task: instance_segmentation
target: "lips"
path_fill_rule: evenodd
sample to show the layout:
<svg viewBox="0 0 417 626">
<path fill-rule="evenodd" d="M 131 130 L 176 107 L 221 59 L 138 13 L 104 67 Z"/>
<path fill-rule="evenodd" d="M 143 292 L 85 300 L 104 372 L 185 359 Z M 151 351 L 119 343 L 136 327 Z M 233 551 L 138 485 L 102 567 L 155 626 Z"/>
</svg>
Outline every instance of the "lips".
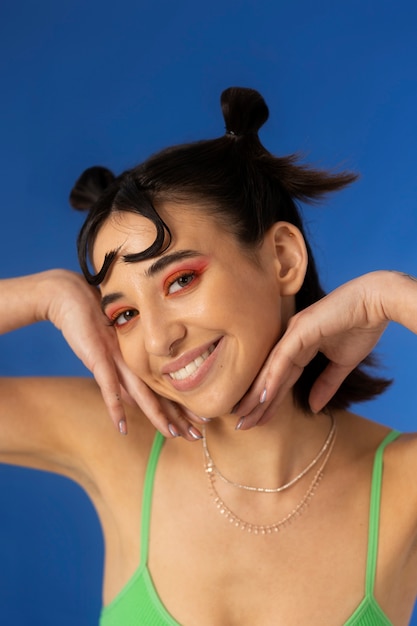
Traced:
<svg viewBox="0 0 417 626">
<path fill-rule="evenodd" d="M 221 339 L 215 341 L 199 347 L 186 353 L 176 360 L 165 365 L 162 371 L 163 374 L 173 387 L 179 391 L 190 391 L 199 385 L 205 378 L 208 373 L 211 369 L 216 357 Z"/>
<path fill-rule="evenodd" d="M 170 373 L 169 376 L 173 379 L 178 381 L 183 380 L 194 374 L 215 349 L 216 345 L 212 344 L 205 352 L 193 360 L 184 367 L 176 371 Z"/>
</svg>

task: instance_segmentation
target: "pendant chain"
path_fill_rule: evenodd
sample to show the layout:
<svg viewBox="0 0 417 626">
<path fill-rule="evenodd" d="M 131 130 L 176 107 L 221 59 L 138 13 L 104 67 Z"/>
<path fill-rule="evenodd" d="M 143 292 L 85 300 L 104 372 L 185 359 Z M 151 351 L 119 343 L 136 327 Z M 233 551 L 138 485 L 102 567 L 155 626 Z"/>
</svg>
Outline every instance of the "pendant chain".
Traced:
<svg viewBox="0 0 417 626">
<path fill-rule="evenodd" d="M 263 487 L 259 487 L 241 484 L 233 481 L 225 477 L 216 466 L 210 454 L 207 443 L 205 426 L 203 429 L 203 446 L 205 457 L 205 464 L 206 472 L 215 474 L 225 483 L 237 488 L 249 491 L 261 493 L 278 493 L 283 491 L 294 485 L 296 483 L 302 478 L 315 466 L 325 453 L 332 441 L 334 436 L 336 427 L 333 415 L 330 413 L 332 424 L 328 435 L 322 447 L 316 456 L 308 465 L 304 470 L 287 483 L 278 487 L 273 488 Z"/>
<path fill-rule="evenodd" d="M 205 469 L 209 482 L 209 490 L 215 504 L 220 514 L 236 528 L 246 531 L 255 535 L 264 535 L 278 532 L 302 514 L 315 493 L 323 477 L 324 471 L 333 449 L 336 438 L 336 430 L 335 421 L 332 415 L 332 426 L 329 435 L 326 440 L 326 447 L 320 455 L 317 460 L 325 453 L 324 457 L 321 464 L 302 499 L 287 515 L 275 523 L 269 524 L 256 524 L 246 521 L 241 518 L 228 507 L 221 498 L 216 488 L 215 484 L 217 473 L 212 471 L 212 467 L 208 466 L 206 456 Z M 263 488 L 256 488 L 255 491 L 263 493 L 272 493 Z M 310 464 L 310 470 L 314 466 Z M 305 475 L 308 469 L 302 474 Z M 276 493 L 276 490 L 271 492 Z"/>
</svg>

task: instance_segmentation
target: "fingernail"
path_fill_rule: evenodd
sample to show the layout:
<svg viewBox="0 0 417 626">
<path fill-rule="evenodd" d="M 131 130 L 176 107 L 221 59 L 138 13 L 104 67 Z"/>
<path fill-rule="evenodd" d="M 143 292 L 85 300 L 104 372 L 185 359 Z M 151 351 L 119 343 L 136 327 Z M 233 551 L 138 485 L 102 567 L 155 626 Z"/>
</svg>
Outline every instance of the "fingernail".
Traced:
<svg viewBox="0 0 417 626">
<path fill-rule="evenodd" d="M 206 423 L 210 422 L 211 420 L 211 418 L 207 418 L 205 417 L 199 416 L 202 421 Z"/>
<path fill-rule="evenodd" d="M 171 435 L 175 438 L 180 436 L 180 433 L 178 432 L 173 424 L 169 423 L 168 425 L 168 429 Z"/>
<path fill-rule="evenodd" d="M 260 404 L 262 404 L 266 401 L 267 395 L 267 390 L 265 386 L 261 394 L 260 399 Z"/>
<path fill-rule="evenodd" d="M 123 435 L 127 435 L 127 424 L 125 419 L 121 419 L 118 423 L 118 425 L 119 433 Z"/>
<path fill-rule="evenodd" d="M 242 417 L 241 417 L 237 424 L 235 428 L 236 430 L 240 430 L 244 422 L 245 418 L 245 416 L 244 416 Z"/>
<path fill-rule="evenodd" d="M 189 425 L 188 430 L 189 433 L 194 439 L 199 440 L 203 438 L 200 432 L 194 427 Z"/>
</svg>

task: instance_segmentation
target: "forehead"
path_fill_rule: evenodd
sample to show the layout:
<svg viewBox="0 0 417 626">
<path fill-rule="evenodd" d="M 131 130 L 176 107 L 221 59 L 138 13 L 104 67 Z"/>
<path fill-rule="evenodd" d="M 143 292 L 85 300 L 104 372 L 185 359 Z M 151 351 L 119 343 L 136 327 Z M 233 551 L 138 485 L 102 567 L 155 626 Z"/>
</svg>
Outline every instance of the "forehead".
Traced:
<svg viewBox="0 0 417 626">
<path fill-rule="evenodd" d="M 128 212 L 118 212 L 110 215 L 98 231 L 92 251 L 92 260 L 96 272 L 102 267 L 106 254 L 113 251 L 117 251 L 117 256 L 139 253 L 145 250 L 154 243 L 156 236 L 156 228 L 152 221 L 140 214 Z M 219 243 L 219 237 L 225 245 L 233 245 L 232 237 L 218 224 L 216 219 L 203 213 L 197 209 L 189 207 L 176 206 L 172 209 L 166 206 L 158 212 L 171 231 L 172 239 L 170 250 L 179 247 L 198 249 L 208 251 Z"/>
<path fill-rule="evenodd" d="M 127 212 L 112 213 L 100 228 L 94 242 L 92 253 L 94 268 L 99 269 L 103 263 L 106 254 L 113 251 L 117 250 L 119 254 L 127 254 L 144 250 L 155 240 L 156 233 L 156 229 L 153 223 L 149 220 L 140 215 Z"/>
</svg>

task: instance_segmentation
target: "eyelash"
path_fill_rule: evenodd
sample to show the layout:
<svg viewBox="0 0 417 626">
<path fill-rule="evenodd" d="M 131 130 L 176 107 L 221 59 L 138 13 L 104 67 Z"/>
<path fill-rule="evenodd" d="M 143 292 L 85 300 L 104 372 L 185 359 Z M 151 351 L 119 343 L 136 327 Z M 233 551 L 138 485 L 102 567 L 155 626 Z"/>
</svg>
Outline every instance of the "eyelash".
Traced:
<svg viewBox="0 0 417 626">
<path fill-rule="evenodd" d="M 109 325 L 116 328 L 120 328 L 127 325 L 130 321 L 139 315 L 139 312 L 134 309 L 126 309 L 126 310 L 118 312 L 111 318 L 107 321 L 109 321 Z M 122 317 L 132 313 L 134 314 L 131 319 L 128 319 L 121 324 L 117 321 Z"/>
<path fill-rule="evenodd" d="M 177 272 L 168 278 L 164 286 L 167 295 L 172 295 L 172 293 L 176 293 L 187 288 L 191 284 L 192 284 L 197 277 L 197 272 L 193 270 L 188 270 L 186 271 L 181 271 Z M 179 288 L 174 291 L 175 292 L 170 293 L 170 289 L 175 283 L 179 284 Z M 179 281 L 185 279 L 190 279 L 191 277 L 191 281 L 186 284 L 182 286 L 179 283 Z"/>
</svg>

